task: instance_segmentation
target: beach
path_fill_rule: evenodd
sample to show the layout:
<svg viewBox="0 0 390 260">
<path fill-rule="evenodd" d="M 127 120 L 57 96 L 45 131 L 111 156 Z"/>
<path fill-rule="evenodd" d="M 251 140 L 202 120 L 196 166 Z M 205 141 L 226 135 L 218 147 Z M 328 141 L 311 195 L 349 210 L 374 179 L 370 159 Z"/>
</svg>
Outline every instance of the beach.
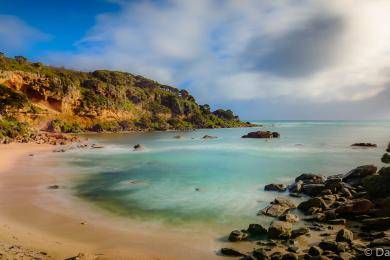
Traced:
<svg viewBox="0 0 390 260">
<path fill-rule="evenodd" d="M 52 151 L 54 146 L 29 144 L 10 144 L 0 146 L 0 208 L 0 241 L 3 246 L 20 246 L 25 249 L 32 250 L 43 259 L 63 259 L 78 255 L 85 255 L 84 259 L 206 259 L 218 258 L 215 253 L 219 243 L 202 233 L 192 229 L 191 234 L 175 230 L 171 232 L 167 229 L 156 225 L 148 225 L 108 215 L 102 212 L 92 210 L 90 206 L 63 196 L 58 196 L 57 191 L 46 188 L 51 185 L 56 184 L 61 177 L 56 175 L 54 167 L 41 167 L 45 165 L 35 163 L 35 160 L 44 159 L 46 155 Z M 7 256 L 7 252 L 1 252 L 3 256 Z"/>
</svg>

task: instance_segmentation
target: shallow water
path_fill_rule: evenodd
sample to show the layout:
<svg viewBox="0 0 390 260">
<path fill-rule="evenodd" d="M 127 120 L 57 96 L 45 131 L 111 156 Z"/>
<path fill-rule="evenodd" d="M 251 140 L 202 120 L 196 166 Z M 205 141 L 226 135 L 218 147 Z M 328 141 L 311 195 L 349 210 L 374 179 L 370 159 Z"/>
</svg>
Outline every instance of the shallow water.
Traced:
<svg viewBox="0 0 390 260">
<path fill-rule="evenodd" d="M 82 177 L 74 184 L 74 194 L 103 208 L 128 217 L 185 226 L 191 223 L 205 224 L 205 226 L 244 227 L 251 222 L 264 222 L 270 219 L 257 217 L 256 212 L 274 198 L 275 192 L 263 192 L 264 185 L 270 183 L 291 183 L 296 176 L 304 172 L 320 173 L 326 175 L 344 173 L 357 166 L 365 164 L 374 164 L 381 166 L 380 159 L 390 138 L 390 121 L 355 122 L 325 121 L 263 121 L 264 128 L 248 128 L 201 130 L 190 132 L 165 132 L 87 135 L 94 141 L 105 144 L 105 149 L 73 150 L 64 154 L 66 163 L 78 171 Z M 282 138 L 269 140 L 253 139 L 241 139 L 242 134 L 259 129 L 263 130 L 278 131 Z M 350 145 L 356 142 L 372 142 L 378 144 L 378 148 L 366 149 L 352 149 Z M 146 149 L 140 152 L 134 152 L 132 146 L 138 143 L 145 145 Z M 204 134 L 219 136 L 218 139 L 202 140 Z M 182 135 L 185 139 L 174 139 L 175 135 Z"/>
</svg>

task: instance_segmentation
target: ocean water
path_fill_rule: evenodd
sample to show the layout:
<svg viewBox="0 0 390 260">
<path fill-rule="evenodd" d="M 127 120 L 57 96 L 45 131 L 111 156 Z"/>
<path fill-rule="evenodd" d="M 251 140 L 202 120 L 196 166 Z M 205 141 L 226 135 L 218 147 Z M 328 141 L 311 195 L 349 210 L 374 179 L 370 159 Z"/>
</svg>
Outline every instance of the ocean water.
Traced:
<svg viewBox="0 0 390 260">
<path fill-rule="evenodd" d="M 65 163 L 79 172 L 79 177 L 72 185 L 73 194 L 106 210 L 129 218 L 140 219 L 144 221 L 159 221 L 167 225 L 190 225 L 194 223 L 207 226 L 232 227 L 243 227 L 252 222 L 259 223 L 269 221 L 267 217 L 260 217 L 255 214 L 270 202 L 278 193 L 263 191 L 264 185 L 270 183 L 281 183 L 290 184 L 298 174 L 311 172 L 326 175 L 345 173 L 357 166 L 367 164 L 384 165 L 379 161 L 390 139 L 390 121 L 255 121 L 265 126 L 260 128 L 245 128 L 202 130 L 183 132 L 162 132 L 107 134 L 95 134 L 87 135 L 91 140 L 105 145 L 104 149 L 77 149 L 64 153 Z M 255 130 L 267 130 L 280 132 L 281 137 L 277 139 L 242 139 L 242 135 Z M 354 149 L 349 146 L 356 142 L 370 142 L 378 144 L 378 148 L 362 149 Z M 143 151 L 133 151 L 132 147 L 139 142 L 147 148 Z M 217 139 L 204 140 L 200 137 L 206 134 L 216 136 Z M 175 135 L 182 135 L 184 139 L 174 139 Z"/>
</svg>

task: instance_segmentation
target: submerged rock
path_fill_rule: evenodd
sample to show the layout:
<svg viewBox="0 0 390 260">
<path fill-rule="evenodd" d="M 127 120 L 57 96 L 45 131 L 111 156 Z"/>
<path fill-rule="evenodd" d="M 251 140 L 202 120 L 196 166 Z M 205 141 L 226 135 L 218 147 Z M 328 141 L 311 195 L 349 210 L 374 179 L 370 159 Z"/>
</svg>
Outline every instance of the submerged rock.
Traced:
<svg viewBox="0 0 390 260">
<path fill-rule="evenodd" d="M 216 139 L 219 137 L 215 136 L 205 135 L 201 138 L 204 139 Z"/>
<path fill-rule="evenodd" d="M 134 151 L 141 151 L 145 149 L 145 147 L 141 144 L 137 144 L 133 147 L 134 149 Z"/>
</svg>

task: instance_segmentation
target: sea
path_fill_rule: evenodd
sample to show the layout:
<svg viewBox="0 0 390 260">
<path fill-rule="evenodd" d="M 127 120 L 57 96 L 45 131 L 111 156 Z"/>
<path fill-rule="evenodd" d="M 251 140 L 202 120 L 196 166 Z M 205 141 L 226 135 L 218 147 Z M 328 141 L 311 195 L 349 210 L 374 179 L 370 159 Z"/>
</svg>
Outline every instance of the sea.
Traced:
<svg viewBox="0 0 390 260">
<path fill-rule="evenodd" d="M 288 193 L 281 193 L 264 191 L 264 185 L 271 183 L 291 184 L 297 176 L 303 173 L 313 173 L 325 175 L 344 174 L 357 166 L 371 164 L 384 167 L 380 160 L 390 140 L 390 121 L 284 121 L 250 120 L 262 127 L 219 129 L 202 129 L 194 131 L 178 131 L 131 133 L 104 133 L 83 135 L 92 143 L 102 144 L 105 148 L 95 149 L 74 149 L 62 154 L 63 163 L 78 173 L 78 177 L 71 184 L 72 195 L 115 215 L 147 222 L 158 222 L 164 225 L 190 227 L 194 225 L 212 229 L 246 228 L 249 223 L 265 223 L 271 219 L 256 214 L 277 196 L 288 196 Z M 280 138 L 268 139 L 256 139 L 240 138 L 246 133 L 259 130 L 280 132 Z M 350 145 L 357 142 L 368 142 L 377 144 L 378 148 L 354 148 Z M 141 151 L 134 151 L 133 146 L 140 143 L 146 148 Z M 204 135 L 216 136 L 216 139 L 202 139 Z"/>
</svg>

